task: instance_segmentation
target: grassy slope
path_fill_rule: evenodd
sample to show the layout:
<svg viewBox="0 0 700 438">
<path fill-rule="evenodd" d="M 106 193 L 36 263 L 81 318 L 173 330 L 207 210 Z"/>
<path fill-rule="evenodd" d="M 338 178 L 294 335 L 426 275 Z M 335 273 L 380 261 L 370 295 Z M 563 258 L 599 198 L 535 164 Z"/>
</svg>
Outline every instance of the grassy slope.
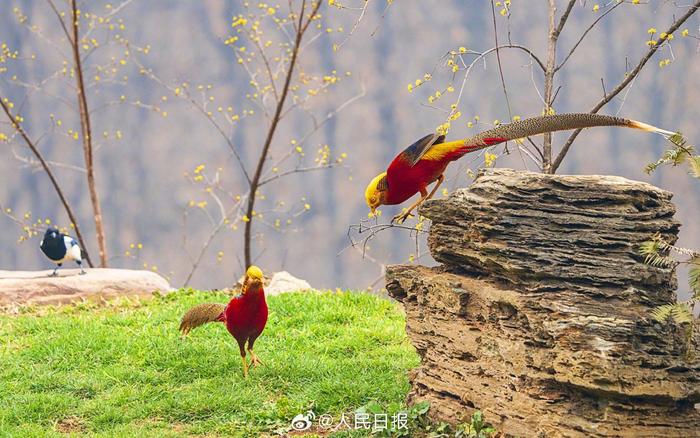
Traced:
<svg viewBox="0 0 700 438">
<path fill-rule="evenodd" d="M 266 330 L 255 347 L 265 366 L 253 369 L 248 381 L 243 380 L 237 346 L 222 324 L 211 324 L 193 331 L 185 341 L 179 339 L 177 328 L 181 314 L 192 305 L 207 301 L 227 302 L 226 294 L 182 291 L 169 296 L 135 304 L 114 304 L 104 308 L 67 307 L 17 316 L 0 316 L 0 435 L 58 436 L 62 427 L 103 436 L 182 436 L 190 434 L 247 436 L 256 437 L 289 426 L 290 418 L 312 407 L 317 414 L 348 412 L 373 400 L 384 406 L 402 404 L 408 388 L 406 371 L 418 364 L 418 358 L 405 336 L 403 314 L 394 303 L 370 295 L 350 293 L 290 294 L 269 298 L 270 316 Z"/>
</svg>

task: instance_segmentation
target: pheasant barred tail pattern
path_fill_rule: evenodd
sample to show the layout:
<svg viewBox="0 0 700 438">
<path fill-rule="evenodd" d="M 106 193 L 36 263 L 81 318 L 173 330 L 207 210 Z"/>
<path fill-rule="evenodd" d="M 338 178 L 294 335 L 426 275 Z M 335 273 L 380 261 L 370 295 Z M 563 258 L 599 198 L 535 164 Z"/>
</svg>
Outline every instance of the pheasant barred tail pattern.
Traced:
<svg viewBox="0 0 700 438">
<path fill-rule="evenodd" d="M 617 126 L 633 128 L 658 133 L 667 137 L 674 134 L 647 124 L 620 117 L 586 113 L 571 113 L 567 114 L 548 115 L 530 118 L 520 121 L 503 125 L 481 133 L 464 141 L 465 145 L 477 145 L 486 147 L 492 144 L 488 139 L 494 139 L 511 140 L 551 132 L 579 129 L 602 126 Z"/>
<path fill-rule="evenodd" d="M 225 309 L 225 305 L 218 303 L 205 303 L 193 307 L 190 309 L 183 315 L 179 328 L 183 336 L 187 335 L 191 330 L 209 322 L 219 321 L 221 316 Z"/>
</svg>

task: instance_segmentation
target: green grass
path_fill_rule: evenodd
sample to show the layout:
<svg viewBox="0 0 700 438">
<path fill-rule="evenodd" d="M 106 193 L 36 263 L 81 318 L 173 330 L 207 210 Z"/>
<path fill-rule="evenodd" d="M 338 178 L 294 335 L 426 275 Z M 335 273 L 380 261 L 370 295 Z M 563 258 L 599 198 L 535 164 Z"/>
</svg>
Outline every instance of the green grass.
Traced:
<svg viewBox="0 0 700 438">
<path fill-rule="evenodd" d="M 406 371 L 418 365 L 418 357 L 405 336 L 404 317 L 399 307 L 390 301 L 363 293 L 293 293 L 269 298 L 270 315 L 266 330 L 256 344 L 256 351 L 266 366 L 253 369 L 248 380 L 243 379 L 237 346 L 222 324 L 209 324 L 194 330 L 186 340 L 180 339 L 177 329 L 180 316 L 190 307 L 201 302 L 226 302 L 228 298 L 224 293 L 182 291 L 145 301 L 112 303 L 104 308 L 86 305 L 36 309 L 17 316 L 0 315 L 0 436 L 66 436 L 61 431 L 72 431 L 74 435 L 107 436 L 276 436 L 288 426 L 294 415 L 308 411 L 338 415 L 375 402 L 392 410 L 403 405 L 408 386 Z"/>
</svg>

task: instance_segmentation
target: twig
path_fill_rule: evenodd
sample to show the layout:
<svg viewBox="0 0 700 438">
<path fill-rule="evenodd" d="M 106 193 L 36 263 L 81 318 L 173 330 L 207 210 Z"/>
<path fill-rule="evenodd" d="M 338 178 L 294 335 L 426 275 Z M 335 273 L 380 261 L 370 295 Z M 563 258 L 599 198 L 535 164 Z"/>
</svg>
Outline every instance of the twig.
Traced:
<svg viewBox="0 0 700 438">
<path fill-rule="evenodd" d="M 617 3 L 598 17 L 583 33 L 577 42 L 572 48 L 567 55 L 563 61 L 555 68 L 554 73 L 558 72 L 569 59 L 573 54 L 587 35 L 597 24 L 601 20 L 615 9 L 623 3 L 621 2 Z"/>
<path fill-rule="evenodd" d="M 263 168 L 268 156 L 269 150 L 281 116 L 289 91 L 303 36 L 311 23 L 323 2 L 317 1 L 314 5 L 307 21 L 303 22 L 306 8 L 306 0 L 302 0 L 293 50 L 285 80 L 263 147 L 257 163 L 256 169 L 250 184 L 250 193 L 248 200 L 246 211 L 246 215 L 249 220 L 245 222 L 244 237 L 244 259 L 246 267 L 252 263 L 251 250 L 251 236 L 253 221 L 252 213 L 255 205 L 256 197 L 256 192 L 259 186 L 261 179 Z"/>
<path fill-rule="evenodd" d="M 601 83 L 603 94 L 604 99 L 607 95 L 607 92 L 605 87 L 604 78 L 601 77 L 600 79 L 601 81 Z"/>
<path fill-rule="evenodd" d="M 188 287 L 191 280 L 193 276 L 199 267 L 204 256 L 204 255 L 216 236 L 217 236 L 222 229 L 226 222 L 225 221 L 226 218 L 222 218 L 220 222 L 212 229 L 209 235 L 200 249 L 196 259 L 192 263 L 192 267 L 182 286 L 184 288 Z"/>
<path fill-rule="evenodd" d="M 393 223 L 383 224 L 375 223 L 368 226 L 364 223 L 367 220 L 361 220 L 359 224 L 353 224 L 349 226 L 347 233 L 350 244 L 338 252 L 337 256 L 341 254 L 351 247 L 356 249 L 361 246 L 361 252 L 364 258 L 366 256 L 367 246 L 370 240 L 371 240 L 379 233 L 385 230 L 393 228 L 408 230 L 412 233 L 416 233 L 415 235 L 417 240 L 418 235 L 422 233 L 426 233 L 426 231 L 412 227 Z M 368 232 L 370 235 L 356 242 L 352 237 L 353 230 L 359 235 Z"/>
<path fill-rule="evenodd" d="M 634 69 L 628 74 L 624 78 L 609 94 L 598 102 L 590 111 L 591 114 L 595 114 L 630 84 L 638 75 L 649 60 L 656 52 L 665 40 L 659 37 L 642 58 Z M 552 172 L 556 171 L 567 154 L 573 143 L 583 129 L 576 129 L 569 137 L 558 155 L 552 164 L 551 168 Z M 671 25 L 665 33 L 669 35 L 673 33 L 687 20 L 700 9 L 700 0 L 696 0 L 696 2 L 690 7 L 688 11 Z"/>
<path fill-rule="evenodd" d="M 535 60 L 544 73 L 546 69 L 545 64 L 541 61 L 539 57 L 536 56 L 532 50 L 525 46 L 518 44 L 505 44 L 492 48 L 483 53 L 484 55 L 496 50 L 499 49 L 511 48 L 520 50 L 526 52 L 531 58 Z"/>
<path fill-rule="evenodd" d="M 327 114 L 325 118 L 321 122 L 317 123 L 302 137 L 298 143 L 301 147 L 311 135 L 317 131 L 353 102 L 365 96 L 366 92 L 364 85 L 363 84 L 361 92 L 349 99 Z M 334 166 L 315 166 L 317 167 L 303 168 L 297 168 L 289 171 L 276 174 L 265 178 L 260 181 L 259 186 L 260 187 L 280 178 L 280 177 L 295 173 L 295 171 L 301 170 L 305 172 L 333 167 Z M 273 168 L 277 167 L 292 154 L 290 152 L 272 166 Z"/>
<path fill-rule="evenodd" d="M 13 148 L 12 152 L 15 159 L 28 167 L 33 168 L 41 167 L 41 163 L 37 160 L 30 156 L 26 157 L 19 154 Z M 58 167 L 82 173 L 86 173 L 85 169 L 81 167 L 65 163 L 51 161 L 47 159 L 47 162 L 50 166 L 55 168 Z"/>
<path fill-rule="evenodd" d="M 467 53 L 478 55 L 468 66 L 460 53 L 459 58 L 465 70 L 465 72 L 455 104 L 453 108 L 448 114 L 448 120 L 457 110 L 461 101 L 468 78 L 474 65 L 478 62 L 485 59 L 486 56 L 501 48 L 513 48 L 522 50 L 529 54 L 531 58 L 538 62 L 539 66 L 544 69 L 544 66 L 534 53 L 526 47 L 519 45 L 507 45 L 503 45 L 491 48 L 483 52 L 471 51 Z"/>
<path fill-rule="evenodd" d="M 501 62 L 499 50 L 498 33 L 495 10 L 494 0 L 492 0 L 491 4 L 493 23 L 494 36 L 496 49 L 496 55 L 499 71 L 502 87 L 507 105 L 509 117 L 511 121 L 513 116 L 509 99 L 505 80 Z"/>
<path fill-rule="evenodd" d="M 365 0 L 364 4 L 362 8 L 358 19 L 354 22 L 353 26 L 350 31 L 346 36 L 340 43 L 336 45 L 335 50 L 339 51 L 342 47 L 350 38 L 354 33 L 362 22 L 370 3 L 370 0 Z"/>
<path fill-rule="evenodd" d="M 68 29 L 66 25 L 60 12 L 57 8 L 52 0 L 47 0 L 48 3 L 59 21 L 59 22 L 64 33 L 70 45 L 73 45 L 73 40 L 71 34 Z"/>
<path fill-rule="evenodd" d="M 187 90 L 183 90 L 181 93 L 186 96 L 184 98 L 211 123 L 224 140 L 239 164 L 239 166 L 249 184 L 251 180 L 247 171 L 244 163 L 238 151 L 230 138 L 218 122 L 213 117 L 208 114 L 207 109 L 194 99 Z M 145 75 L 159 84 L 170 92 L 176 95 L 175 89 L 167 84 L 152 72 L 152 70 L 147 68 L 137 60 L 134 61 L 138 67 L 143 71 Z"/>
<path fill-rule="evenodd" d="M 615 113 L 615 115 L 619 115 L 619 114 L 622 110 L 627 100 L 627 98 L 630 92 L 633 88 L 636 82 L 636 78 L 632 80 L 622 96 L 620 105 Z"/>
<path fill-rule="evenodd" d="M 12 113 L 2 97 L 0 95 L 0 105 L 8 118 L 11 122 L 13 127 L 19 134 L 41 164 L 44 170 L 47 174 L 70 220 L 73 225 L 82 250 L 86 260 L 89 266 L 93 268 L 93 264 L 88 253 L 86 242 L 83 238 L 76 218 L 61 188 L 50 167 L 39 150 L 35 145 L 17 119 Z"/>
</svg>

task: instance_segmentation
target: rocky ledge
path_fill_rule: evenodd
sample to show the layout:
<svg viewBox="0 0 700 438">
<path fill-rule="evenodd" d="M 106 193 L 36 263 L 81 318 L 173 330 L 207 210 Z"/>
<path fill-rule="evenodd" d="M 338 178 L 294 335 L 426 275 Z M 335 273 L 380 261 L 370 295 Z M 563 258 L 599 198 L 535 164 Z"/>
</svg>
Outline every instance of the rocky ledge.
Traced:
<svg viewBox="0 0 700 438">
<path fill-rule="evenodd" d="M 422 357 L 422 365 L 411 373 L 411 400 L 431 400 L 432 416 L 454 423 L 465 420 L 476 408 L 506 436 L 627 436 L 642 437 L 671 436 L 700 436 L 700 414 L 693 405 L 700 401 L 700 360 L 690 352 L 700 347 L 696 333 L 688 343 L 689 327 L 657 323 L 648 316 L 653 307 L 675 301 L 676 278 L 671 270 L 647 266 L 639 254 L 639 244 L 657 233 L 674 242 L 679 228 L 670 193 L 645 183 L 609 176 L 554 176 L 500 169 L 482 172 L 470 188 L 456 191 L 446 199 L 428 201 L 419 212 L 432 221 L 428 242 L 432 256 L 443 265 L 432 269 L 413 265 L 388 266 L 386 280 L 389 294 L 403 302 L 406 310 L 408 335 Z"/>
<path fill-rule="evenodd" d="M 20 304 L 64 304 L 77 301 L 106 299 L 122 296 L 150 296 L 154 291 L 167 292 L 172 290 L 167 280 L 155 273 L 150 271 L 119 269 L 87 269 L 86 275 L 79 275 L 79 269 L 65 269 L 59 271 L 59 276 L 55 277 L 47 276 L 53 271 L 0 271 L 0 308 Z"/>
</svg>

